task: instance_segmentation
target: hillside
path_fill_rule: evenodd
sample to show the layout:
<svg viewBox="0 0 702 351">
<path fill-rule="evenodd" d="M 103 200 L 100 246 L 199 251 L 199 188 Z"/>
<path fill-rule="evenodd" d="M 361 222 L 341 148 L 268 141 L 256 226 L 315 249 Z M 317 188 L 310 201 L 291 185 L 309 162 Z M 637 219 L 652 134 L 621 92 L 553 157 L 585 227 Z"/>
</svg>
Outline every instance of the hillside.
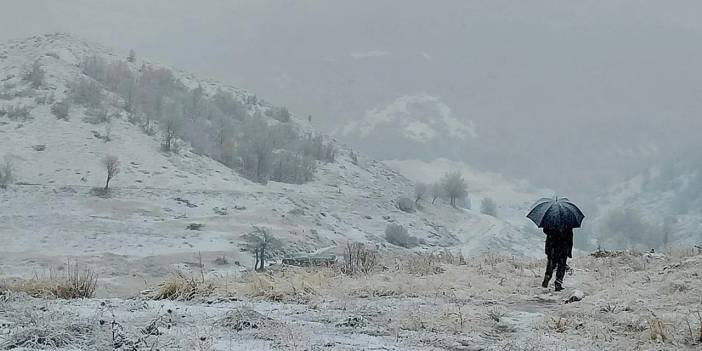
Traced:
<svg viewBox="0 0 702 351">
<path fill-rule="evenodd" d="M 202 140 L 187 135 L 197 124 L 178 130 L 179 152 L 164 151 L 165 122 L 156 123 L 151 134 L 128 112 L 126 99 L 85 74 L 85 64 L 96 57 L 107 62 L 118 62 L 132 72 L 166 70 L 183 91 L 200 91 L 206 100 L 228 93 L 237 102 L 246 120 L 262 121 L 269 126 L 283 126 L 299 133 L 314 133 L 312 126 L 292 116 L 285 122 L 278 121 L 267 112 L 280 109 L 244 91 L 139 59 L 130 62 L 98 45 L 58 33 L 0 44 L 0 112 L 0 157 L 12 161 L 16 182 L 0 192 L 0 238 L 4 244 L 0 269 L 7 275 L 21 276 L 32 270 L 42 270 L 68 260 L 94 264 L 105 283 L 105 294 L 125 292 L 129 286 L 167 275 L 170 269 L 196 261 L 199 252 L 207 263 L 219 256 L 248 267 L 252 259 L 242 238 L 254 225 L 266 227 L 285 244 L 287 255 L 335 248 L 349 241 L 370 242 L 384 250 L 405 250 L 385 242 L 384 231 L 388 223 L 399 223 L 428 247 L 456 247 L 468 255 L 490 252 L 514 255 L 539 255 L 540 236 L 528 237 L 513 225 L 472 210 L 455 209 L 441 202 L 412 213 L 401 212 L 396 205 L 397 199 L 413 193 L 413 183 L 396 171 L 326 137 L 322 139 L 336 150 L 333 162 L 318 161 L 312 179 L 299 185 L 272 181 L 261 182 L 242 171 L 239 166 L 225 166 Z M 58 118 L 51 110 L 55 103 L 74 99 L 75 89 L 86 81 L 103 92 L 97 107 L 73 102 L 66 118 Z M 105 186 L 105 168 L 101 161 L 107 154 L 118 157 L 121 170 L 110 183 L 110 196 L 96 196 L 96 189 Z M 34 88 L 28 74 L 36 66 L 44 72 L 43 82 Z M 244 143 L 246 136 L 234 134 L 232 143 Z M 185 229 L 191 223 L 202 224 L 198 231 Z M 217 268 L 224 271 L 240 269 L 236 265 Z M 195 146 L 187 138 L 199 142 Z"/>
<path fill-rule="evenodd" d="M 671 246 L 684 247 L 692 245 L 702 245 L 702 232 L 699 228 L 702 224 L 702 165 L 698 155 L 689 155 L 650 168 L 629 180 L 613 186 L 599 198 L 600 210 L 596 223 L 601 232 L 609 232 L 602 241 L 612 246 L 649 247 Z"/>
</svg>

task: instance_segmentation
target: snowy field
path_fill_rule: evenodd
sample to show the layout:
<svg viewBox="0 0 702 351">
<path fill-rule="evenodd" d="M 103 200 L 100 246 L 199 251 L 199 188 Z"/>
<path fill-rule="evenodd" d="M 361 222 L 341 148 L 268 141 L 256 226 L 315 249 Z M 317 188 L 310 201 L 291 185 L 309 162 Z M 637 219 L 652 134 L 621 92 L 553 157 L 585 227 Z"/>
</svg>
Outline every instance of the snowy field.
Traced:
<svg viewBox="0 0 702 351">
<path fill-rule="evenodd" d="M 385 266 L 367 274 L 345 275 L 336 269 L 277 267 L 266 273 L 205 274 L 201 284 L 208 286 L 189 300 L 153 300 L 148 298 L 164 288 L 157 286 L 135 297 L 62 300 L 32 298 L 20 293 L 7 292 L 0 297 L 0 349 L 17 349 L 23 346 L 45 349 L 78 350 L 135 349 L 190 350 L 520 350 L 697 350 L 700 346 L 700 324 L 702 255 L 695 251 L 678 251 L 663 255 L 626 254 L 606 258 L 579 257 L 571 261 L 574 273 L 565 277 L 565 291 L 557 293 L 539 286 L 544 262 L 489 256 L 462 261 L 458 256 L 409 256 L 393 259 L 386 257 Z M 581 301 L 564 302 L 577 291 L 583 292 Z M 195 269 L 196 281 L 201 278 Z"/>
</svg>

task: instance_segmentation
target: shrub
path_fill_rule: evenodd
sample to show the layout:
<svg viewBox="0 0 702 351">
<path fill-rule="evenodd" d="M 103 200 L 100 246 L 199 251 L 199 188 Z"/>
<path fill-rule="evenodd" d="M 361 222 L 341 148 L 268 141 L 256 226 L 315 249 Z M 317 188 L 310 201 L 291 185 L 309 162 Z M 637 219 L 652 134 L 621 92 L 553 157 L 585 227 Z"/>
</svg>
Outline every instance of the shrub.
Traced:
<svg viewBox="0 0 702 351">
<path fill-rule="evenodd" d="M 436 200 L 442 197 L 444 193 L 443 185 L 439 182 L 432 184 L 431 189 L 432 200 L 432 204 L 435 204 Z"/>
<path fill-rule="evenodd" d="M 242 103 L 235 99 L 233 97 L 230 93 L 225 92 L 219 89 L 216 94 L 212 98 L 212 103 L 222 112 L 228 116 L 238 120 L 242 120 L 247 116 L 246 107 Z"/>
<path fill-rule="evenodd" d="M 287 151 L 282 151 L 276 155 L 276 159 L 272 167 L 272 171 L 270 179 L 274 181 L 292 184 L 303 184 L 314 179 L 314 174 L 316 170 L 316 161 L 309 157 L 291 153 Z"/>
<path fill-rule="evenodd" d="M 70 103 L 67 99 L 62 101 L 57 102 L 51 106 L 51 111 L 56 117 L 56 118 L 68 121 L 69 119 L 70 107 Z"/>
<path fill-rule="evenodd" d="M 14 121 L 25 121 L 30 119 L 30 107 L 22 105 L 14 105 L 8 107 L 3 111 L 7 118 Z M 0 116 L 4 113 L 0 112 Z"/>
<path fill-rule="evenodd" d="M 41 87 L 44 83 L 45 72 L 41 67 L 40 63 L 36 60 L 32 65 L 31 70 L 24 76 L 25 80 L 29 82 L 34 89 Z"/>
<path fill-rule="evenodd" d="M 186 226 L 186 229 L 191 230 L 197 230 L 197 231 L 201 230 L 204 226 L 204 224 L 198 223 L 191 223 Z"/>
<path fill-rule="evenodd" d="M 41 105 L 46 105 L 53 104 L 55 99 L 55 97 L 53 93 L 44 93 L 46 94 L 41 94 L 36 96 L 34 99 L 35 103 Z"/>
<path fill-rule="evenodd" d="M 98 324 L 87 321 L 77 321 L 75 316 L 65 312 L 48 309 L 44 307 L 39 308 L 34 307 L 30 308 L 15 308 L 10 312 L 5 308 L 6 315 L 14 317 L 18 322 L 10 324 L 9 332 L 0 341 L 0 350 L 46 350 L 69 349 L 107 349 L 107 344 L 93 345 L 102 339 L 99 335 Z"/>
<path fill-rule="evenodd" d="M 47 278 L 36 277 L 30 280 L 17 283 L 10 286 L 8 290 L 19 292 L 23 292 L 33 297 L 42 298 L 76 299 L 79 298 L 92 298 L 96 289 L 97 283 L 97 274 L 89 268 L 69 264 L 61 275 L 52 270 Z"/>
<path fill-rule="evenodd" d="M 5 189 L 9 185 L 15 181 L 14 173 L 14 167 L 12 161 L 6 156 L 5 159 L 0 166 L 0 188 Z"/>
<path fill-rule="evenodd" d="M 418 204 L 420 200 L 423 200 L 427 193 L 429 189 L 429 185 L 428 185 L 424 183 L 416 183 L 415 186 L 414 192 L 415 198 L 415 203 L 417 203 Z"/>
<path fill-rule="evenodd" d="M 291 116 L 287 108 L 283 107 L 279 108 L 276 108 L 273 112 L 272 117 L 278 121 L 284 123 L 289 122 L 291 118 Z"/>
<path fill-rule="evenodd" d="M 90 79 L 82 78 L 71 85 L 71 97 L 75 103 L 87 106 L 93 108 L 99 107 L 103 99 L 102 86 L 97 81 Z"/>
<path fill-rule="evenodd" d="M 400 197 L 397 202 L 397 206 L 400 210 L 404 212 L 411 213 L 415 211 L 415 202 L 410 199 L 406 197 Z"/>
<path fill-rule="evenodd" d="M 409 235 L 407 230 L 401 225 L 391 223 L 386 227 L 385 234 L 386 239 L 389 243 L 406 248 L 411 248 L 415 247 L 419 245 L 419 241 L 416 237 Z"/>
<path fill-rule="evenodd" d="M 341 271 L 346 274 L 369 273 L 375 269 L 380 264 L 380 256 L 378 252 L 367 247 L 362 243 L 354 243 L 348 242 L 344 254 L 344 262 Z"/>
<path fill-rule="evenodd" d="M 150 297 L 151 299 L 158 300 L 191 300 L 198 297 L 206 297 L 211 295 L 214 290 L 214 285 L 206 281 L 203 276 L 197 278 L 193 275 L 189 276 L 179 270 L 170 278 L 161 284 L 157 292 Z"/>
<path fill-rule="evenodd" d="M 495 217 L 497 217 L 497 205 L 496 201 L 489 197 L 485 197 L 481 202 L 481 213 Z"/>
<path fill-rule="evenodd" d="M 350 157 L 351 161 L 354 165 L 358 165 L 358 154 L 353 151 L 350 151 Z"/>
</svg>

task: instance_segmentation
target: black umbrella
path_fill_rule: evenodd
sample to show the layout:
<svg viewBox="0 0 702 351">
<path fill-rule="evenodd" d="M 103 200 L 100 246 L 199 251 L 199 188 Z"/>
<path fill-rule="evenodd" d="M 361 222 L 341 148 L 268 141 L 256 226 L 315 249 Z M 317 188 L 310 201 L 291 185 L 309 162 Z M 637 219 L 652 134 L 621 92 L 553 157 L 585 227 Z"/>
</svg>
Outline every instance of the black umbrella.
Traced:
<svg viewBox="0 0 702 351">
<path fill-rule="evenodd" d="M 543 198 L 536 202 L 527 216 L 530 219 L 540 228 L 579 228 L 585 216 L 580 209 L 566 198 L 555 198 Z"/>
</svg>

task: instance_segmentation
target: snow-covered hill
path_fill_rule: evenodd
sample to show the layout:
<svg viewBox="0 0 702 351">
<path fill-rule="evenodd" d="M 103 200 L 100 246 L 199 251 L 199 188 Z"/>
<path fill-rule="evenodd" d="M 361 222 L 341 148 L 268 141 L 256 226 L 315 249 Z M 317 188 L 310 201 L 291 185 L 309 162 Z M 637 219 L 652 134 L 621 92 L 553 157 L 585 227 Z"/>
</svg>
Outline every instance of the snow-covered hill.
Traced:
<svg viewBox="0 0 702 351">
<path fill-rule="evenodd" d="M 702 162 L 697 154 L 689 157 L 682 157 L 678 160 L 672 160 L 651 168 L 625 182 L 615 185 L 599 198 L 600 210 L 598 222 L 600 234 L 606 237 L 614 234 L 607 232 L 606 221 L 614 214 L 616 219 L 620 219 L 622 210 L 630 214 L 627 221 L 621 221 L 624 233 L 635 222 L 640 222 L 653 229 L 648 238 L 642 234 L 638 240 L 632 240 L 633 244 L 654 246 L 655 244 L 688 247 L 692 245 L 702 245 L 702 171 Z"/>
<path fill-rule="evenodd" d="M 526 215 L 537 198 L 544 197 L 550 197 L 554 195 L 553 190 L 543 189 L 538 189 L 525 180 L 515 180 L 496 173 L 492 173 L 479 170 L 463 162 L 454 161 L 442 158 L 430 161 L 412 160 L 386 160 L 384 163 L 411 179 L 418 182 L 422 182 L 430 184 L 438 181 L 447 172 L 460 172 L 466 182 L 468 191 L 468 201 L 472 209 L 479 210 L 482 199 L 489 198 L 496 201 L 498 209 L 498 217 L 518 227 L 528 226 L 533 228 L 533 223 L 527 219 Z"/>
<path fill-rule="evenodd" d="M 51 113 L 51 101 L 60 101 L 67 97 L 70 86 L 82 73 L 79 66 L 85 58 L 97 55 L 108 61 L 123 60 L 126 55 L 117 55 L 102 47 L 67 35 L 55 34 L 8 42 L 0 45 L 0 110 L 6 111 L 0 118 L 0 158 L 12 160 L 17 183 L 0 192 L 0 238 L 2 242 L 0 268 L 4 273 L 20 275 L 33 265 L 48 266 L 66 259 L 98 263 L 102 276 L 130 276 L 135 281 L 163 275 L 169 265 L 192 261 L 198 251 L 207 261 L 221 255 L 248 266 L 250 255 L 241 251 L 242 236 L 251 230 L 252 225 L 265 226 L 285 242 L 288 252 L 308 252 L 340 245 L 348 241 L 370 242 L 387 249 L 399 250 L 384 240 L 384 230 L 389 223 L 400 223 L 429 246 L 459 247 L 467 255 L 490 252 L 514 255 L 539 255 L 540 238 L 526 235 L 514 224 L 480 214 L 477 210 L 455 209 L 443 204 L 428 206 L 414 213 L 401 212 L 396 206 L 397 198 L 413 194 L 413 182 L 384 164 L 355 153 L 344 145 L 336 143 L 337 157 L 334 163 L 320 163 L 313 180 L 301 186 L 273 182 L 263 185 L 249 181 L 221 163 L 195 152 L 186 144 L 179 153 L 162 152 L 160 135 L 148 135 L 130 121 L 117 96 L 107 92 L 103 103 L 112 117 L 109 123 L 91 123 L 90 110 L 75 103 L 66 121 Z M 242 90 L 173 70 L 178 81 L 189 87 L 203 87 L 206 96 L 224 90 L 242 101 L 253 94 Z M 108 154 L 118 156 L 122 169 L 110 184 L 112 191 L 109 197 L 94 196 L 92 188 L 104 186 L 105 170 L 101 160 Z M 34 88 L 24 77 L 36 62 L 45 73 L 44 85 Z M 264 112 L 273 106 L 264 101 L 248 104 L 249 115 L 269 119 Z M 293 117 L 290 123 L 300 130 L 312 131 L 311 126 Z M 127 65 L 133 70 L 152 63 L 138 60 Z M 203 224 L 199 231 L 185 229 L 191 223 Z M 26 109 L 26 115 L 16 115 L 16 109 Z"/>
</svg>

